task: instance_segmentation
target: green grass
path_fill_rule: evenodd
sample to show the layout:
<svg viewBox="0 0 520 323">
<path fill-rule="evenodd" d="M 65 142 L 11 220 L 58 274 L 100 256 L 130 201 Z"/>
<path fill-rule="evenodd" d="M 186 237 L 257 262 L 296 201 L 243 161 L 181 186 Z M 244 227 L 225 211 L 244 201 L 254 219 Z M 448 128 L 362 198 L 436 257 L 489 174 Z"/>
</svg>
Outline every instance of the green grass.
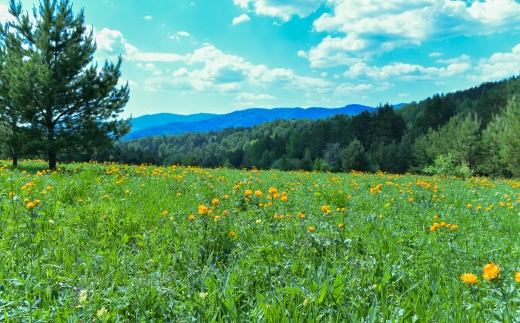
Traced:
<svg viewBox="0 0 520 323">
<path fill-rule="evenodd" d="M 0 177 L 0 322 L 413 322 L 518 322 L 520 286 L 514 279 L 520 268 L 519 181 L 493 181 L 483 178 L 460 179 L 380 174 L 338 174 L 166 167 L 82 164 L 60 165 L 58 172 L 43 172 L 45 163 L 26 161 L 15 171 L 4 162 Z M 500 278 L 488 281 L 482 278 L 483 266 L 492 262 L 501 266 Z M 462 282 L 463 273 L 475 273 L 480 281 L 475 285 Z M 212 213 L 198 214 L 200 204 L 206 206 Z M 285 201 L 270 194 L 268 188 L 275 188 Z M 431 231 L 433 223 L 451 224 Z M 245 190 L 250 190 L 254 193 L 246 200 Z M 263 196 L 254 195 L 259 189 Z"/>
</svg>

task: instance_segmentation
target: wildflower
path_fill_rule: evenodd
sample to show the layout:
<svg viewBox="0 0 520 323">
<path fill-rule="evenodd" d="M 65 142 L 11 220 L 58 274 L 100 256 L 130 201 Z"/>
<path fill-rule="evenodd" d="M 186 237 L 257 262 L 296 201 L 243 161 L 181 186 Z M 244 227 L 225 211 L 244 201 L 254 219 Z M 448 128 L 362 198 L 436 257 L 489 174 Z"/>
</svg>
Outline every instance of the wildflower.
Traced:
<svg viewBox="0 0 520 323">
<path fill-rule="evenodd" d="M 472 206 L 471 202 L 470 204 L 469 202 L 467 205 L 468 208 L 471 208 Z"/>
<path fill-rule="evenodd" d="M 127 190 L 126 189 L 125 194 L 129 194 L 130 192 L 131 191 Z"/>
<path fill-rule="evenodd" d="M 191 215 L 188 217 L 189 221 L 193 221 L 195 218 L 195 216 L 193 215 Z"/>
<path fill-rule="evenodd" d="M 458 225 L 457 224 L 453 224 L 451 227 L 452 230 L 454 230 L 458 229 Z"/>
<path fill-rule="evenodd" d="M 79 303 L 82 304 L 86 303 L 87 299 L 87 291 L 85 290 L 81 290 L 80 292 L 79 299 Z"/>
<path fill-rule="evenodd" d="M 256 192 L 255 190 L 255 195 L 259 197 L 263 195 L 262 191 L 258 190 Z"/>
<path fill-rule="evenodd" d="M 166 210 L 165 210 L 161 213 L 165 216 L 168 215 L 168 211 Z"/>
<path fill-rule="evenodd" d="M 383 215 L 378 216 L 380 217 L 381 220 L 383 217 Z"/>
<path fill-rule="evenodd" d="M 339 229 L 343 229 L 344 228 L 344 224 L 343 223 L 339 223 L 338 226 Z"/>
<path fill-rule="evenodd" d="M 229 211 L 225 210 L 223 212 L 222 210 L 222 215 L 225 216 L 229 213 L 227 212 Z"/>
<path fill-rule="evenodd" d="M 109 313 L 105 307 L 104 306 L 99 310 L 97 311 L 97 315 L 98 319 L 99 319 L 103 320 Z"/>
<path fill-rule="evenodd" d="M 276 194 L 277 193 L 277 189 L 273 187 L 269 188 L 268 192 L 271 194 Z"/>
<path fill-rule="evenodd" d="M 236 233 L 233 231 L 231 231 L 230 234 L 233 238 L 234 237 L 236 236 Z"/>
<path fill-rule="evenodd" d="M 261 219 L 257 219 L 256 222 L 257 224 L 261 224 L 262 220 Z"/>
<path fill-rule="evenodd" d="M 467 283 L 474 284 L 478 283 L 477 276 L 474 274 L 464 273 L 461 277 L 462 281 Z"/>
<path fill-rule="evenodd" d="M 305 216 L 302 212 L 298 212 L 298 218 L 303 219 L 305 218 Z"/>
<path fill-rule="evenodd" d="M 200 299 L 205 300 L 208 295 L 208 293 L 206 292 L 199 292 L 198 295 Z"/>
<path fill-rule="evenodd" d="M 443 227 L 447 226 L 446 225 L 446 222 L 441 222 L 440 226 L 441 225 Z"/>
<path fill-rule="evenodd" d="M 215 222 L 219 220 L 221 217 L 217 215 L 214 217 L 214 220 Z"/>
<path fill-rule="evenodd" d="M 487 280 L 491 280 L 500 276 L 499 273 L 500 269 L 496 264 L 492 262 L 493 263 L 487 264 L 485 265 L 483 269 L 483 278 Z"/>
<path fill-rule="evenodd" d="M 409 201 L 411 204 L 414 200 L 414 198 L 409 198 L 408 202 Z"/>
<path fill-rule="evenodd" d="M 208 212 L 208 208 L 204 205 L 199 205 L 198 209 L 198 213 L 200 214 L 204 214 Z"/>
<path fill-rule="evenodd" d="M 83 201 L 84 200 L 80 199 L 79 198 L 78 203 L 83 203 Z"/>
<path fill-rule="evenodd" d="M 288 199 L 287 195 L 283 195 L 281 198 L 282 201 L 287 201 Z"/>
<path fill-rule="evenodd" d="M 35 207 L 35 203 L 31 202 L 28 202 L 26 205 L 27 208 L 30 209 L 34 208 Z"/>
<path fill-rule="evenodd" d="M 311 301 L 309 298 L 306 298 L 303 303 L 303 307 L 304 305 L 305 307 L 309 305 Z"/>
<path fill-rule="evenodd" d="M 212 200 L 212 204 L 216 205 L 219 204 L 219 199 L 215 198 Z"/>
<path fill-rule="evenodd" d="M 314 232 L 315 231 L 314 227 L 311 226 L 307 229 L 311 232 Z"/>
<path fill-rule="evenodd" d="M 251 196 L 252 195 L 252 191 L 251 190 L 247 190 L 243 193 L 247 196 Z"/>
<path fill-rule="evenodd" d="M 516 282 L 520 283 L 520 272 L 516 272 L 515 276 L 515 280 Z"/>
<path fill-rule="evenodd" d="M 46 189 L 48 191 L 52 189 L 52 187 L 51 186 L 47 186 Z"/>
</svg>

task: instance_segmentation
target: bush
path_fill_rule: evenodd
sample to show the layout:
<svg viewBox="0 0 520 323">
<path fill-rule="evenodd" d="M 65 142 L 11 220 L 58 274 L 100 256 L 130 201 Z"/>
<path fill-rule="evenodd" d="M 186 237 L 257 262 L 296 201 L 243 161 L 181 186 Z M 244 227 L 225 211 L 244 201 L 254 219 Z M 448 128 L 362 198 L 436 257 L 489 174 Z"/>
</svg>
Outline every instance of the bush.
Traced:
<svg viewBox="0 0 520 323">
<path fill-rule="evenodd" d="M 435 160 L 433 165 L 428 166 L 423 169 L 423 172 L 429 174 L 441 175 L 450 176 L 454 176 L 462 178 L 467 178 L 472 175 L 472 171 L 464 161 L 459 165 L 456 164 L 451 153 L 438 155 Z"/>
</svg>

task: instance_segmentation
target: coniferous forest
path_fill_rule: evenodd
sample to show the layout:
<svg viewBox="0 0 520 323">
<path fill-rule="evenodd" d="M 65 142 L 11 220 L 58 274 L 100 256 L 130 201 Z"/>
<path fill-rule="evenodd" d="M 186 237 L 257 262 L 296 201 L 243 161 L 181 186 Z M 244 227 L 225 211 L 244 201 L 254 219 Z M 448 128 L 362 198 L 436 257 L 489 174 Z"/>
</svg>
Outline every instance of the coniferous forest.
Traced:
<svg viewBox="0 0 520 323">
<path fill-rule="evenodd" d="M 518 97 L 520 81 L 516 76 L 499 82 L 489 82 L 466 90 L 445 94 L 436 94 L 420 102 L 413 102 L 396 110 L 388 104 L 381 105 L 375 113 L 365 112 L 354 116 L 338 115 L 324 119 L 278 120 L 247 128 L 232 128 L 204 133 L 187 133 L 179 135 L 149 137 L 117 142 L 110 148 L 94 156 L 62 155 L 63 160 L 86 160 L 92 157 L 99 162 L 110 161 L 138 164 L 142 163 L 214 167 L 275 169 L 286 170 L 349 171 L 353 170 L 374 172 L 378 170 L 391 173 L 422 172 L 427 165 L 432 165 L 439 156 L 448 156 L 455 166 L 465 165 L 471 172 L 493 176 L 503 176 L 520 175 L 517 163 L 520 145 L 520 109 Z"/>
</svg>

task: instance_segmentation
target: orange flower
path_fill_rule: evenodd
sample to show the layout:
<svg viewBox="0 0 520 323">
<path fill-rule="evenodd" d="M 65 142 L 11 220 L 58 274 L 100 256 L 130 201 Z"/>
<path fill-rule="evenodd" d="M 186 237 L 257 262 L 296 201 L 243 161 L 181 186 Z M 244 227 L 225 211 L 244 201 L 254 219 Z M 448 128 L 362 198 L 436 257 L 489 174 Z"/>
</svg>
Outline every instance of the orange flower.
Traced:
<svg viewBox="0 0 520 323">
<path fill-rule="evenodd" d="M 219 204 L 219 199 L 215 198 L 212 200 L 212 204 L 216 205 Z"/>
<path fill-rule="evenodd" d="M 168 211 L 166 210 L 164 210 L 162 214 L 165 216 L 168 215 Z"/>
<path fill-rule="evenodd" d="M 415 200 L 413 198 L 409 198 L 408 202 L 409 201 L 411 203 Z"/>
<path fill-rule="evenodd" d="M 252 195 L 252 191 L 250 190 L 246 190 L 245 193 L 246 196 L 251 196 Z"/>
<path fill-rule="evenodd" d="M 233 238 L 234 237 L 236 236 L 236 233 L 233 231 L 231 231 L 230 234 Z"/>
<path fill-rule="evenodd" d="M 314 227 L 311 226 L 307 229 L 311 232 L 314 232 L 315 231 Z"/>
<path fill-rule="evenodd" d="M 344 227 L 344 225 L 345 224 L 342 223 L 338 224 L 338 228 L 341 229 L 345 228 Z"/>
<path fill-rule="evenodd" d="M 500 268 L 496 264 L 492 262 L 493 263 L 487 264 L 485 265 L 483 269 L 483 278 L 487 280 L 491 280 L 500 276 L 499 274 Z"/>
<path fill-rule="evenodd" d="M 198 213 L 200 214 L 204 214 L 208 212 L 208 208 L 204 205 L 199 205 L 198 209 Z"/>
<path fill-rule="evenodd" d="M 256 192 L 255 190 L 255 195 L 260 197 L 261 196 L 263 195 L 262 191 L 258 190 Z"/>
<path fill-rule="evenodd" d="M 515 280 L 516 282 L 520 283 L 520 272 L 516 272 L 515 276 Z"/>
<path fill-rule="evenodd" d="M 189 221 L 193 221 L 195 218 L 195 216 L 193 215 L 191 215 L 188 217 Z"/>
<path fill-rule="evenodd" d="M 453 224 L 451 227 L 452 230 L 456 230 L 458 227 L 458 225 L 457 224 Z"/>
<path fill-rule="evenodd" d="M 464 273 L 461 277 L 462 281 L 467 283 L 474 284 L 478 283 L 477 276 L 474 274 Z"/>
</svg>

